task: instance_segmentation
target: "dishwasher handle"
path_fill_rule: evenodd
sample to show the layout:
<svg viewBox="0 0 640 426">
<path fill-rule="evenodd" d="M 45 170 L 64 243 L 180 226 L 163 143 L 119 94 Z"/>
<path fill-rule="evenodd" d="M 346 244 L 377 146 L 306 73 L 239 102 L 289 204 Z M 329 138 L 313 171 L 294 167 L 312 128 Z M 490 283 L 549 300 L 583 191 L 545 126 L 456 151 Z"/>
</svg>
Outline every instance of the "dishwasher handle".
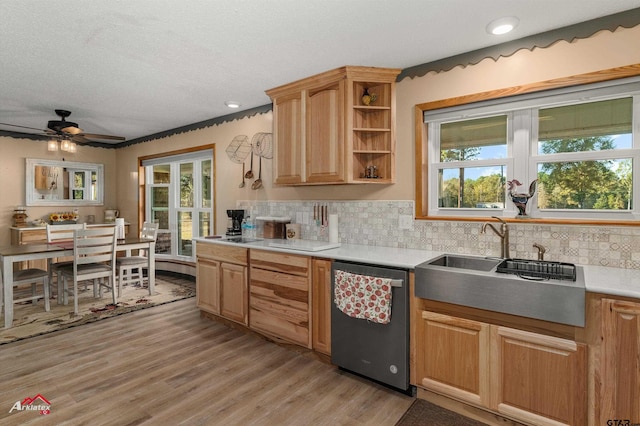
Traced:
<svg viewBox="0 0 640 426">
<path fill-rule="evenodd" d="M 391 285 L 392 287 L 396 287 L 401 288 L 403 285 L 403 281 L 405 280 L 399 279 L 392 279 L 391 281 Z"/>
</svg>

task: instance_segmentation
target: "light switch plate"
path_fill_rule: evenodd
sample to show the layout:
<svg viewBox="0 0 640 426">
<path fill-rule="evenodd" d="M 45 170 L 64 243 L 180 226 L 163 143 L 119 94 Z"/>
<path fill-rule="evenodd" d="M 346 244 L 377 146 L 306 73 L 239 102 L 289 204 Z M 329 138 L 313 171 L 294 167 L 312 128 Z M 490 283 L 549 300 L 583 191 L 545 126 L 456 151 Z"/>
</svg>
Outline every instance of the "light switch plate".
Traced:
<svg viewBox="0 0 640 426">
<path fill-rule="evenodd" d="M 399 229 L 413 229 L 413 216 L 411 215 L 399 215 Z"/>
</svg>

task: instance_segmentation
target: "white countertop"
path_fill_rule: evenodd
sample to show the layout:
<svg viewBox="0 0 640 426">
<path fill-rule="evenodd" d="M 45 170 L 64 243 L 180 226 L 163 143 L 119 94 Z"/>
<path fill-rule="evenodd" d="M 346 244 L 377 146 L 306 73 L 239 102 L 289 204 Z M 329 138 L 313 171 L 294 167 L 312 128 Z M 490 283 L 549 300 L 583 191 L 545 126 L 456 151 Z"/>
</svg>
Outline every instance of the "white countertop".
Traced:
<svg viewBox="0 0 640 426">
<path fill-rule="evenodd" d="M 267 239 L 246 243 L 231 242 L 224 239 L 195 238 L 194 240 L 209 243 L 224 244 L 249 248 L 267 250 L 331 259 L 408 269 L 413 269 L 420 264 L 443 254 L 443 252 L 387 247 L 343 244 L 338 248 L 312 252 L 268 246 L 270 242 L 284 240 L 277 240 Z M 633 269 L 614 268 L 589 265 L 576 265 L 582 267 L 584 271 L 586 291 L 627 297 L 640 298 L 640 271 Z"/>
</svg>

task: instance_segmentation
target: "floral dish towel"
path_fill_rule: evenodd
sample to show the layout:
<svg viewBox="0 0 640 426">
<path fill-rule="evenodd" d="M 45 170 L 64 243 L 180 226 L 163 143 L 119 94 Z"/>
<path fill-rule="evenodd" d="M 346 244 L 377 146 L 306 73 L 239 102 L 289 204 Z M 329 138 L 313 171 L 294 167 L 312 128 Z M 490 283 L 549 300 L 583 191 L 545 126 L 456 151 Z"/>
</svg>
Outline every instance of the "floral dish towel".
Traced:
<svg viewBox="0 0 640 426">
<path fill-rule="evenodd" d="M 335 277 L 334 302 L 342 312 L 351 317 L 360 319 L 364 319 L 382 324 L 390 323 L 392 298 L 391 287 L 391 279 L 363 275 L 346 272 L 347 271 L 335 270 Z"/>
</svg>

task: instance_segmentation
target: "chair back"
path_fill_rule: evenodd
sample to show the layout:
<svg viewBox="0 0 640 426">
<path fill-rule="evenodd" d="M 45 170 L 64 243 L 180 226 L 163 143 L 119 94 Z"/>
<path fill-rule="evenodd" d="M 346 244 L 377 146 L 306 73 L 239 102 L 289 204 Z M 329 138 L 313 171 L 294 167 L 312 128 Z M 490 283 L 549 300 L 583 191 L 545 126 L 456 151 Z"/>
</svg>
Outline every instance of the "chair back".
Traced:
<svg viewBox="0 0 640 426">
<path fill-rule="evenodd" d="M 141 230 L 140 237 L 142 239 L 151 239 L 155 241 L 156 240 L 158 231 L 159 225 L 158 223 L 144 222 Z"/>
<path fill-rule="evenodd" d="M 86 229 L 86 224 L 82 223 L 83 224 L 74 224 L 54 225 L 48 224 L 46 225 L 47 241 L 48 243 L 64 241 L 72 241 L 74 238 L 74 231 L 81 229 Z"/>
<path fill-rule="evenodd" d="M 116 248 L 116 235 L 114 227 L 107 227 L 103 228 L 81 229 L 74 231 L 74 275 L 77 265 L 81 265 L 97 263 L 107 264 L 115 270 Z"/>
</svg>

